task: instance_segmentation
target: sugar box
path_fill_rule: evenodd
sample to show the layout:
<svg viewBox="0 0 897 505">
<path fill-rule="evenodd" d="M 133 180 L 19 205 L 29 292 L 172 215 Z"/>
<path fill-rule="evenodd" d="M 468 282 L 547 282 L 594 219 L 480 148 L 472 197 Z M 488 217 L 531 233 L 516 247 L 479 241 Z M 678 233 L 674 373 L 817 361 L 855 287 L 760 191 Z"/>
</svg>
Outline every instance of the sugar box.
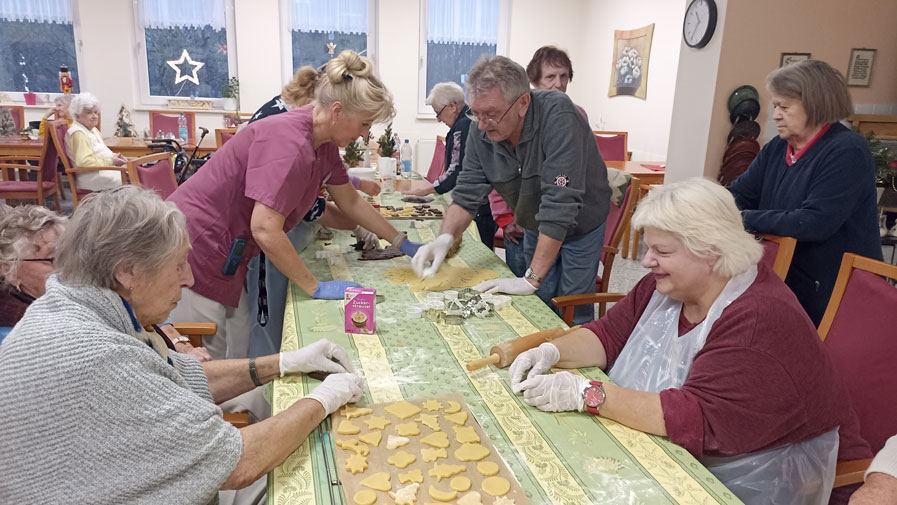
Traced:
<svg viewBox="0 0 897 505">
<path fill-rule="evenodd" d="M 350 333 L 373 334 L 375 331 L 375 311 L 376 289 L 359 287 L 350 287 L 345 290 L 344 301 L 345 327 L 345 332 Z"/>
</svg>

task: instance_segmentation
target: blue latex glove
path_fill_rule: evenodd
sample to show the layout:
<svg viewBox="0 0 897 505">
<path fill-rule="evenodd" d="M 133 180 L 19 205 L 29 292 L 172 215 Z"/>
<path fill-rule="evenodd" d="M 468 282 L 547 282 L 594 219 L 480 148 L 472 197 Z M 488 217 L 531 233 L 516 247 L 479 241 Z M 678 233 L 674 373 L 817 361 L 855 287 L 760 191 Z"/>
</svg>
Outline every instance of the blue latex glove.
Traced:
<svg viewBox="0 0 897 505">
<path fill-rule="evenodd" d="M 313 298 L 318 299 L 343 299 L 345 290 L 350 287 L 363 287 L 359 284 L 351 281 L 337 280 L 331 281 L 318 281 L 318 285 L 316 290 L 313 295 Z"/>
<path fill-rule="evenodd" d="M 413 258 L 416 253 L 423 244 L 410 241 L 406 239 L 400 244 L 399 249 L 402 253 L 408 256 Z"/>
</svg>

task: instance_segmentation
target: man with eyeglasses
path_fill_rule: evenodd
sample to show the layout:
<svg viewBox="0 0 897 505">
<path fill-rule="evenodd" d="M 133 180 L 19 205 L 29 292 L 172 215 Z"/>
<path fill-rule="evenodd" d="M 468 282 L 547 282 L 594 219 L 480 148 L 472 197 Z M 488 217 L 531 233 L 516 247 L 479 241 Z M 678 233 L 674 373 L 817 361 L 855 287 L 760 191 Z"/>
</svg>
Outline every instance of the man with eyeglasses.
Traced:
<svg viewBox="0 0 897 505">
<path fill-rule="evenodd" d="M 464 164 L 453 193 L 453 204 L 446 213 L 439 238 L 419 249 L 412 262 L 415 272 L 421 277 L 430 277 L 438 271 L 453 241 L 469 224 L 493 187 L 514 211 L 517 223 L 524 228 L 524 253 L 529 266 L 523 277 L 487 281 L 475 287 L 481 291 L 526 295 L 536 293 L 548 306 L 552 297 L 593 292 L 603 240 L 603 226 L 609 211 L 610 190 L 605 166 L 586 120 L 567 95 L 558 91 L 530 90 L 527 74 L 522 66 L 505 57 L 483 57 L 469 72 L 466 84 L 474 123 L 467 140 Z M 588 322 L 594 318 L 593 305 L 577 306 L 574 323 Z"/>
</svg>

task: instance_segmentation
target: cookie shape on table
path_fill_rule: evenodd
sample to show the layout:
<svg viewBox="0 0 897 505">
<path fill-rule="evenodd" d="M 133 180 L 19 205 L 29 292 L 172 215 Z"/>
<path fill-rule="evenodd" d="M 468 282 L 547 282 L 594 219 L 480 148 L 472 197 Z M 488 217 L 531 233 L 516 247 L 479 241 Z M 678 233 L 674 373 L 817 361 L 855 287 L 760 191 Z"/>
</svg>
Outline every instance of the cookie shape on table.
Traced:
<svg viewBox="0 0 897 505">
<path fill-rule="evenodd" d="M 360 427 L 354 424 L 348 420 L 341 421 L 337 430 L 337 433 L 341 435 L 352 435 L 360 433 Z"/>
<path fill-rule="evenodd" d="M 414 420 L 417 422 L 419 422 L 427 427 L 433 431 L 441 431 L 438 421 L 438 415 L 432 414 L 421 413 L 419 417 Z"/>
<path fill-rule="evenodd" d="M 350 456 L 347 461 L 346 468 L 347 471 L 353 474 L 361 473 L 366 470 L 368 466 L 366 457 L 356 453 Z"/>
<path fill-rule="evenodd" d="M 482 490 L 493 496 L 502 496 L 506 494 L 510 491 L 510 483 L 508 480 L 498 476 L 491 477 L 488 477 L 482 481 Z"/>
<path fill-rule="evenodd" d="M 373 505 L 376 501 L 376 493 L 370 490 L 364 489 L 364 490 L 357 491 L 353 497 L 353 501 L 358 505 Z"/>
<path fill-rule="evenodd" d="M 359 440 L 372 447 L 378 447 L 382 437 L 382 431 L 376 431 L 376 430 L 359 436 Z"/>
<path fill-rule="evenodd" d="M 418 406 L 406 401 L 400 401 L 385 407 L 385 410 L 391 414 L 403 420 L 418 414 L 422 410 Z"/>
<path fill-rule="evenodd" d="M 415 469 L 405 473 L 399 473 L 398 476 L 399 482 L 403 484 L 410 482 L 422 483 L 424 479 L 421 469 Z"/>
<path fill-rule="evenodd" d="M 420 435 L 420 430 L 418 425 L 414 421 L 409 423 L 404 423 L 396 425 L 395 429 L 398 436 L 407 437 Z"/>
<path fill-rule="evenodd" d="M 361 481 L 361 485 L 362 485 L 374 490 L 386 492 L 391 490 L 392 486 L 390 482 L 390 474 L 385 472 L 377 472 Z"/>
<path fill-rule="evenodd" d="M 348 419 L 351 419 L 364 416 L 372 413 L 372 410 L 370 408 L 358 407 L 353 407 L 348 405 L 339 411 L 340 416 L 344 416 Z"/>
<path fill-rule="evenodd" d="M 419 487 L 419 483 L 413 483 L 398 489 L 395 493 L 389 492 L 390 497 L 393 499 L 396 505 L 413 505 L 416 498 L 417 492 Z"/>
<path fill-rule="evenodd" d="M 393 423 L 385 417 L 377 416 L 371 416 L 370 418 L 363 421 L 367 425 L 369 429 L 374 430 L 383 430 L 388 425 Z"/>
<path fill-rule="evenodd" d="M 422 441 L 420 443 L 428 445 L 432 447 L 441 448 L 446 448 L 450 445 L 447 434 L 443 432 L 434 432 L 420 440 Z"/>
<path fill-rule="evenodd" d="M 443 404 L 437 400 L 431 398 L 425 401 L 422 405 L 423 408 L 431 412 L 436 412 L 443 408 Z"/>
<path fill-rule="evenodd" d="M 468 491 L 471 487 L 471 480 L 464 476 L 457 476 L 452 479 L 450 483 L 450 487 L 454 490 L 458 492 L 463 492 Z"/>
<path fill-rule="evenodd" d="M 406 437 L 392 435 L 388 435 L 387 444 L 386 448 L 390 450 L 396 449 L 403 446 L 407 445 L 410 441 L 410 439 Z"/>
<path fill-rule="evenodd" d="M 439 490 L 436 486 L 432 485 L 429 488 L 429 493 L 432 498 L 439 501 L 444 502 L 448 502 L 454 499 L 457 495 L 457 491 L 453 490 L 447 491 Z"/>
<path fill-rule="evenodd" d="M 461 411 L 454 414 L 444 416 L 445 419 L 457 425 L 461 426 L 465 425 L 468 417 L 467 411 Z"/>
<path fill-rule="evenodd" d="M 489 449 L 478 443 L 466 443 L 461 445 L 454 453 L 455 458 L 462 462 L 471 461 L 479 461 L 487 457 L 490 453 Z"/>
<path fill-rule="evenodd" d="M 402 450 L 399 450 L 394 454 L 390 456 L 387 460 L 388 463 L 398 468 L 403 469 L 405 468 L 415 461 L 416 461 L 416 456 L 413 455 Z"/>
<path fill-rule="evenodd" d="M 481 440 L 475 429 L 473 427 L 463 426 L 452 426 L 455 433 L 455 438 L 457 442 L 462 444 L 469 443 L 479 443 Z"/>
<path fill-rule="evenodd" d="M 461 410 L 461 406 L 459 402 L 451 401 L 447 401 L 446 404 L 447 404 L 445 408 L 444 413 L 449 414 L 453 414 L 458 412 Z"/>
<path fill-rule="evenodd" d="M 467 494 L 463 496 L 457 501 L 457 505 L 482 505 L 481 497 L 479 493 L 474 491 Z"/>
<path fill-rule="evenodd" d="M 499 474 L 499 466 L 497 463 L 490 461 L 482 461 L 477 464 L 477 468 L 478 472 L 484 476 L 493 476 Z"/>
<path fill-rule="evenodd" d="M 448 478 L 458 474 L 467 470 L 466 469 L 465 465 L 443 464 L 437 463 L 428 472 L 429 476 L 436 478 L 438 482 L 444 478 Z"/>
<path fill-rule="evenodd" d="M 424 462 L 433 462 L 440 458 L 447 458 L 447 452 L 445 448 L 421 448 L 422 458 Z"/>
</svg>

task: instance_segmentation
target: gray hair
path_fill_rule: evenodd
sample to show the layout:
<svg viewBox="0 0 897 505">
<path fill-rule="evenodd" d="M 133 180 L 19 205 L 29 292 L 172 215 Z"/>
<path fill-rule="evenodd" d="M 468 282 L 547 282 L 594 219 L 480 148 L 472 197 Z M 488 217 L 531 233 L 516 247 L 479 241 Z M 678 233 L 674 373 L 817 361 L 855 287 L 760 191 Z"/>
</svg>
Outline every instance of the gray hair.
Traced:
<svg viewBox="0 0 897 505">
<path fill-rule="evenodd" d="M 74 98 L 73 98 L 70 105 L 70 112 L 73 116 L 82 114 L 85 109 L 99 109 L 99 101 L 94 95 L 88 92 L 83 92 Z"/>
<path fill-rule="evenodd" d="M 675 235 L 691 253 L 703 258 L 718 257 L 713 271 L 727 277 L 738 275 L 757 263 L 762 258 L 762 246 L 744 228 L 741 214 L 731 193 L 714 181 L 699 177 L 694 177 L 680 182 L 661 185 L 652 190 L 640 201 L 632 219 L 632 226 L 639 231 L 649 226 Z"/>
<path fill-rule="evenodd" d="M 431 105 L 436 108 L 441 108 L 453 102 L 460 110 L 465 104 L 465 97 L 464 92 L 460 85 L 454 82 L 441 82 L 434 85 L 425 102 L 427 105 Z"/>
<path fill-rule="evenodd" d="M 67 105 L 71 106 L 72 102 L 73 102 L 74 96 L 71 94 L 60 94 L 54 98 L 54 102 L 61 102 Z"/>
<path fill-rule="evenodd" d="M 469 96 L 482 94 L 496 87 L 500 88 L 502 94 L 506 102 L 510 103 L 531 90 L 525 69 L 519 64 L 504 56 L 492 56 L 484 55 L 470 70 L 467 78 L 466 85 Z"/>
<path fill-rule="evenodd" d="M 164 202 L 155 191 L 130 185 L 125 185 L 88 195 L 78 207 L 57 246 L 56 261 L 56 272 L 61 281 L 73 285 L 92 286 L 116 290 L 121 287 L 115 277 L 116 271 L 120 265 L 130 266 L 139 271 L 153 271 L 170 261 L 190 243 L 183 213 L 171 202 Z"/>
<path fill-rule="evenodd" d="M 67 218 L 41 206 L 33 205 L 27 205 L 12 207 L 1 205 L 0 210 L 0 283 L 11 285 L 17 280 L 17 274 L 23 258 L 37 251 L 43 238 L 43 234 L 49 230 L 55 229 L 60 235 L 65 228 Z"/>
<path fill-rule="evenodd" d="M 853 108 L 849 92 L 843 75 L 827 63 L 819 60 L 804 60 L 780 68 L 770 73 L 767 78 L 767 87 L 774 94 L 800 100 L 807 114 L 807 125 L 811 127 L 837 122 L 851 115 Z"/>
</svg>

